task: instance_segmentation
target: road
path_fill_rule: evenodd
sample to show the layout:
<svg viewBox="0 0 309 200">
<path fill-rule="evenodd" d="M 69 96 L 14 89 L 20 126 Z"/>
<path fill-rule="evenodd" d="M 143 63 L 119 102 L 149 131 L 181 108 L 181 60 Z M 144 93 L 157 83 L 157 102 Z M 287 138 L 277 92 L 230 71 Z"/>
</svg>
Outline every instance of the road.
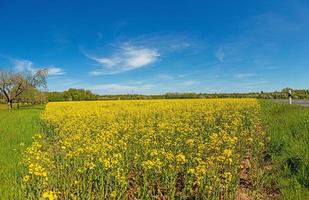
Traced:
<svg viewBox="0 0 309 200">
<path fill-rule="evenodd" d="M 309 107 L 309 100 L 292 100 L 292 104 L 301 105 L 299 106 Z M 278 102 L 287 103 L 288 105 L 289 101 L 288 99 L 275 99 L 277 100 L 273 100 Z"/>
</svg>

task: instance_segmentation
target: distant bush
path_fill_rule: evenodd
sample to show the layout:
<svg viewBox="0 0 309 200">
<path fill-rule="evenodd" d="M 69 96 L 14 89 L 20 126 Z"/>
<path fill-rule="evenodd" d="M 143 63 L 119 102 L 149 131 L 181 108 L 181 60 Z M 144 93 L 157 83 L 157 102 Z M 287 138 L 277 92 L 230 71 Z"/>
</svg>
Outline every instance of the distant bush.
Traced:
<svg viewBox="0 0 309 200">
<path fill-rule="evenodd" d="M 96 100 L 98 99 L 98 95 L 94 94 L 89 90 L 79 89 L 75 89 L 71 88 L 63 92 L 49 92 L 47 93 L 47 97 L 48 101 L 83 101 Z"/>
</svg>

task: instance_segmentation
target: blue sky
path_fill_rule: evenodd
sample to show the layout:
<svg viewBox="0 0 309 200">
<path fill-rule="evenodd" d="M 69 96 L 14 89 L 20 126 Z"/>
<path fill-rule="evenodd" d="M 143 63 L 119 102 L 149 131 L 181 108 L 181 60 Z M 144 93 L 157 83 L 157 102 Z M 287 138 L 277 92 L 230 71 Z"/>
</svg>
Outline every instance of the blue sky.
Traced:
<svg viewBox="0 0 309 200">
<path fill-rule="evenodd" d="M 33 71 L 39 68 L 48 68 L 50 73 L 48 86 L 50 91 L 60 91 L 70 88 L 85 88 L 100 94 L 135 93 L 150 94 L 158 94 L 168 92 L 239 92 L 280 90 L 284 87 L 301 88 L 309 88 L 309 1 L 285 0 L 253 1 L 249 0 L 237 1 L 196 1 L 166 0 L 148 1 L 96 1 L 60 0 L 46 1 L 42 0 L 30 1 L 0 0 L 0 68 L 18 71 Z"/>
</svg>

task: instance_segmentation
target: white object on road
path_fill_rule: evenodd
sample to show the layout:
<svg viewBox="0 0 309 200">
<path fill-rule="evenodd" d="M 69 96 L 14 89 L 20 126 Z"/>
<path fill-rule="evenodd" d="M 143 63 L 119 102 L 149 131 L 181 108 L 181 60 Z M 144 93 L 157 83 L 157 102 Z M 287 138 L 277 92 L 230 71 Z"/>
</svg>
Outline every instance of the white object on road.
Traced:
<svg viewBox="0 0 309 200">
<path fill-rule="evenodd" d="M 291 90 L 288 91 L 289 101 L 290 106 L 292 103 L 292 94 Z"/>
</svg>

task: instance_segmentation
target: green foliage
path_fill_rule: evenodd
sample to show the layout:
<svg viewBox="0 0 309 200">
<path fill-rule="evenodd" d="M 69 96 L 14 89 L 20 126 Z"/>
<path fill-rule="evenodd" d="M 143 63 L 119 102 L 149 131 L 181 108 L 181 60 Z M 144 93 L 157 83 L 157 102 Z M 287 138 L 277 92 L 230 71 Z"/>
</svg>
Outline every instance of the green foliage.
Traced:
<svg viewBox="0 0 309 200">
<path fill-rule="evenodd" d="M 66 100 L 73 101 L 79 101 L 96 100 L 96 95 L 91 92 L 92 91 L 81 89 L 72 89 L 72 88 L 64 92 L 64 96 Z"/>
<path fill-rule="evenodd" d="M 37 89 L 35 88 L 31 88 L 29 89 L 20 95 L 18 99 L 17 98 L 17 103 L 39 104 L 40 103 L 46 102 L 46 96 L 44 92 L 41 92 Z"/>
<path fill-rule="evenodd" d="M 270 187 L 274 187 L 273 183 L 276 183 L 284 199 L 304 199 L 309 196 L 309 138 L 309 109 L 307 108 L 276 103 L 264 100 L 261 101 L 262 109 L 262 120 L 265 127 L 266 131 L 270 138 L 270 141 L 265 158 L 269 158 L 273 168 L 273 173 L 269 174 L 271 176 L 267 183 Z"/>
<path fill-rule="evenodd" d="M 183 93 L 173 92 L 175 93 L 170 92 L 165 94 L 159 95 L 145 95 L 133 94 L 111 95 L 102 95 L 98 97 L 98 100 L 114 100 L 119 99 L 123 100 L 142 99 L 194 99 L 217 98 L 247 98 L 270 99 L 287 99 L 288 97 L 288 88 L 287 88 L 285 89 L 284 89 L 280 92 L 274 91 L 276 92 L 265 92 L 261 91 L 260 93 L 255 92 L 251 93 Z M 292 90 L 293 98 L 294 99 L 309 99 L 309 90 Z"/>
<path fill-rule="evenodd" d="M 30 145 L 32 141 L 32 136 L 40 131 L 39 124 L 39 116 L 42 110 L 43 110 L 43 106 L 21 107 L 19 110 L 15 109 L 9 110 L 6 104 L 0 104 L 0 160 L 0 199 L 13 199 L 13 195 L 19 190 L 17 188 L 19 184 L 16 182 L 20 179 L 21 169 L 20 163 L 22 154 L 25 147 Z"/>
<path fill-rule="evenodd" d="M 62 92 L 50 92 L 46 93 L 48 101 L 52 102 L 59 101 L 76 101 L 99 100 L 133 100 L 156 99 L 194 99 L 217 98 L 247 98 L 270 99 L 284 99 L 288 98 L 288 88 L 284 88 L 281 92 L 264 92 L 256 93 L 258 92 L 252 93 L 208 93 L 177 93 L 179 92 L 172 93 L 172 92 L 160 95 L 152 95 L 130 94 L 103 95 L 97 95 L 92 93 L 88 90 L 78 89 L 70 89 L 66 91 Z M 293 95 L 293 99 L 309 99 L 309 90 L 292 90 Z"/>
<path fill-rule="evenodd" d="M 97 100 L 97 95 L 93 94 L 91 91 L 82 89 L 75 89 L 71 88 L 66 91 L 62 92 L 49 92 L 47 93 L 47 97 L 48 101 L 52 102 L 57 101 L 82 101 Z"/>
<path fill-rule="evenodd" d="M 62 92 L 49 92 L 45 95 L 47 95 L 47 98 L 49 102 L 65 101 L 66 101 L 64 95 L 64 93 Z"/>
</svg>

